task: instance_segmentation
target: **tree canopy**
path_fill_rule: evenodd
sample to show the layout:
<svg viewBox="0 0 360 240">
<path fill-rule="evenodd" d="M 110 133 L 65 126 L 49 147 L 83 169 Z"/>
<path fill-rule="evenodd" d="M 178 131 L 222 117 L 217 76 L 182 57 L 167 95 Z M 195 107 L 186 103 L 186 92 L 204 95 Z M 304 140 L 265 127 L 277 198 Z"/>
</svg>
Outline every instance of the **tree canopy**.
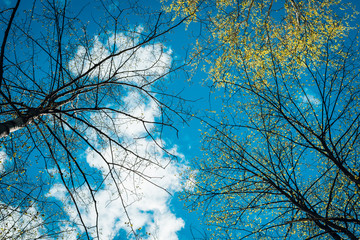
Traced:
<svg viewBox="0 0 360 240">
<path fill-rule="evenodd" d="M 360 238 L 359 199 L 360 178 L 359 151 L 359 130 L 360 126 L 359 101 L 359 52 L 358 27 L 354 22 L 357 13 L 351 6 L 333 0 L 318 1 L 310 0 L 266 1 L 246 0 L 224 1 L 220 0 L 178 1 L 174 0 L 167 9 L 181 16 L 191 14 L 188 23 L 197 22 L 203 29 L 194 51 L 200 62 L 205 60 L 204 67 L 208 73 L 208 80 L 214 88 L 214 94 L 223 105 L 222 110 L 215 113 L 210 112 L 204 117 L 203 144 L 204 155 L 197 160 L 194 168 L 197 172 L 192 187 L 187 189 L 185 196 L 193 208 L 204 212 L 207 223 L 213 227 L 213 238 L 236 239 L 356 239 Z"/>
<path fill-rule="evenodd" d="M 178 181 L 174 176 L 179 170 L 173 161 L 178 155 L 175 149 L 171 149 L 160 137 L 164 127 L 175 130 L 174 121 L 184 121 L 180 98 L 165 92 L 163 79 L 177 68 L 171 58 L 171 50 L 161 43 L 165 34 L 180 24 L 183 20 L 173 23 L 168 15 L 160 11 L 151 11 L 133 1 L 126 2 L 104 1 L 79 2 L 63 0 L 25 1 L 17 0 L 12 4 L 8 2 L 0 11 L 1 44 L 0 59 L 0 214 L 0 239 L 60 239 L 111 239 L 120 234 L 134 238 L 148 236 L 150 231 L 166 237 L 156 226 L 155 222 L 142 229 L 143 221 L 133 221 L 135 215 L 145 218 L 148 211 L 155 211 L 154 215 L 160 221 L 164 221 L 151 206 L 141 202 L 142 197 L 160 189 L 163 193 L 148 201 L 161 201 L 153 205 L 166 203 L 167 197 L 161 197 L 176 188 Z M 167 221 L 178 223 L 180 220 L 171 215 Z M 164 206 L 163 212 L 168 211 Z"/>
</svg>

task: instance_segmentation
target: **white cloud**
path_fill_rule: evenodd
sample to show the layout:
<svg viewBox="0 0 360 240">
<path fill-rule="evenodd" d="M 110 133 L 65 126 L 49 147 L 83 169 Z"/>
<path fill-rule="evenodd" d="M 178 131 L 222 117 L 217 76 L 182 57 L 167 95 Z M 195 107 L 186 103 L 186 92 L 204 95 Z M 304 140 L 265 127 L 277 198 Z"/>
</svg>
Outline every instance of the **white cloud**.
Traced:
<svg viewBox="0 0 360 240">
<path fill-rule="evenodd" d="M 56 198 L 61 201 L 65 201 L 66 200 L 66 196 L 65 198 L 67 192 L 66 188 L 62 185 L 64 184 L 54 184 L 51 188 L 49 192 L 46 195 L 46 197 L 52 197 Z"/>
<path fill-rule="evenodd" d="M 121 229 L 130 232 L 127 213 L 130 218 L 133 229 L 143 233 L 150 231 L 151 235 L 142 236 L 146 239 L 173 240 L 178 239 L 176 234 L 185 224 L 181 218 L 177 218 L 170 208 L 171 195 L 163 189 L 173 193 L 181 190 L 181 183 L 180 174 L 186 166 L 171 160 L 162 149 L 165 144 L 154 136 L 156 142 L 150 138 L 144 138 L 150 130 L 156 127 L 153 122 L 160 116 L 160 110 L 158 106 L 153 100 L 145 98 L 138 93 L 129 91 L 127 95 L 122 99 L 126 107 L 121 110 L 134 117 L 116 113 L 107 114 L 101 113 L 95 114 L 91 117 L 103 131 L 116 131 L 121 137 L 123 146 L 126 146 L 127 151 L 119 146 L 102 146 L 101 153 L 107 161 L 90 149 L 86 152 L 86 160 L 91 167 L 101 170 L 102 175 L 106 177 L 102 188 L 95 193 L 99 221 L 100 239 L 113 239 Z M 107 61 L 100 67 L 92 71 L 90 75 L 105 79 L 115 74 L 115 69 L 121 68 L 121 72 L 115 75 L 122 81 L 127 81 L 138 84 L 143 84 L 164 74 L 171 65 L 171 50 L 164 52 L 164 48 L 161 43 L 151 44 L 127 52 Z M 93 48 L 87 53 L 84 47 L 80 47 L 73 61 L 68 64 L 74 74 L 82 74 L 92 67 L 98 61 L 109 55 L 111 46 L 115 45 L 118 52 L 130 47 L 137 43 L 137 37 L 133 38 L 121 34 L 114 35 L 104 44 L 96 37 Z M 79 207 L 86 226 L 90 227 L 96 225 L 96 215 L 93 201 L 87 188 L 84 186 L 76 191 Z M 75 207 L 71 202 L 65 189 L 61 184 L 55 184 L 48 193 L 48 197 L 52 196 L 63 202 L 70 219 L 80 222 Z M 167 150 L 182 159 L 175 146 Z M 90 234 L 95 237 L 97 231 L 92 227 Z M 111 176 L 109 169 L 109 161 L 112 165 Z M 129 238 L 135 238 L 130 233 Z M 88 131 L 89 135 L 95 133 Z M 116 128 L 111 130 L 109 126 Z M 149 122 L 144 125 L 143 121 Z"/>
<path fill-rule="evenodd" d="M 121 33 L 114 34 L 104 43 L 96 36 L 93 41 L 93 48 L 89 51 L 84 47 L 80 47 L 74 57 L 69 63 L 69 69 L 75 74 L 79 75 L 87 72 L 103 59 L 115 53 L 122 53 L 110 58 L 94 69 L 90 72 L 89 76 L 96 77 L 103 80 L 115 77 L 121 82 L 125 81 L 140 84 L 146 84 L 148 82 L 146 77 L 161 76 L 169 69 L 171 62 L 171 49 L 165 49 L 161 43 L 150 44 L 142 46 L 134 47 L 139 41 L 140 32 L 144 29 L 138 26 L 135 32 L 131 37 Z"/>
<path fill-rule="evenodd" d="M 317 106 L 321 104 L 321 101 L 313 95 L 307 95 L 305 96 L 300 96 L 300 98 L 299 98 L 302 103 L 309 103 L 313 105 Z"/>
<path fill-rule="evenodd" d="M 164 152 L 152 140 L 142 138 L 138 139 L 128 140 L 128 148 L 141 156 L 146 157 L 149 161 L 139 159 L 133 155 L 129 155 L 121 147 L 116 147 L 111 150 L 109 146 L 102 150 L 102 154 L 109 160 L 113 156 L 112 162 L 133 170 L 132 172 L 119 167 L 112 173 L 117 174 L 115 179 L 107 178 L 104 183 L 105 188 L 96 193 L 96 199 L 98 204 L 100 239 L 113 239 L 120 229 L 129 230 L 129 226 L 124 222 L 128 222 L 123 206 L 125 206 L 128 214 L 135 230 L 141 228 L 145 231 L 153 234 L 148 237 L 152 240 L 156 235 L 157 239 L 177 239 L 176 232 L 184 227 L 184 221 L 171 212 L 169 205 L 171 199 L 171 195 L 157 186 L 160 186 L 173 193 L 181 190 L 180 173 L 184 168 L 184 166 L 175 162 L 171 162 L 164 156 Z M 79 205 L 82 215 L 87 226 L 91 226 L 95 225 L 96 214 L 92 200 L 87 188 L 83 187 L 76 192 L 83 198 L 90 201 Z M 66 203 L 68 207 L 67 212 L 72 219 L 77 219 L 76 210 L 70 202 L 65 189 L 61 184 L 53 186 L 48 196 L 52 196 Z M 121 121 L 122 130 L 125 136 L 132 136 L 144 134 L 144 129 L 141 131 L 137 121 L 128 121 L 123 117 L 118 121 Z M 100 156 L 89 150 L 87 153 L 87 161 L 90 166 L 100 169 L 104 175 L 109 173 L 108 166 Z M 145 105 L 139 105 L 133 108 L 129 113 L 136 116 L 135 114 L 141 114 L 145 116 L 147 120 L 154 120 L 156 111 L 151 106 Z M 121 198 L 119 198 L 118 186 L 120 189 Z M 94 230 L 91 234 L 95 237 L 96 232 Z M 177 154 L 175 147 L 173 150 L 173 154 Z"/>
<path fill-rule="evenodd" d="M 198 170 L 193 170 L 189 168 L 185 170 L 187 171 L 187 173 L 186 178 L 183 184 L 185 189 L 188 191 L 194 191 L 196 184 L 196 175 L 200 173 L 199 172 Z"/>
<path fill-rule="evenodd" d="M 24 239 L 22 240 L 31 239 L 36 239 L 40 238 L 41 234 L 40 232 L 43 225 L 43 220 L 39 215 L 37 210 L 35 206 L 31 206 L 26 209 L 15 208 L 3 203 L 0 203 L 0 214 L 1 218 L 0 225 L 0 239 Z"/>
<path fill-rule="evenodd" d="M 299 101 L 302 103 L 306 104 L 310 104 L 314 106 L 319 106 L 321 103 L 321 101 L 314 95 L 308 90 L 310 89 L 305 88 L 305 93 L 303 95 L 299 96 Z"/>
<path fill-rule="evenodd" d="M 0 171 L 1 173 L 4 169 L 4 165 L 7 160 L 8 160 L 8 156 L 7 156 L 6 152 L 2 151 L 0 151 Z"/>
</svg>

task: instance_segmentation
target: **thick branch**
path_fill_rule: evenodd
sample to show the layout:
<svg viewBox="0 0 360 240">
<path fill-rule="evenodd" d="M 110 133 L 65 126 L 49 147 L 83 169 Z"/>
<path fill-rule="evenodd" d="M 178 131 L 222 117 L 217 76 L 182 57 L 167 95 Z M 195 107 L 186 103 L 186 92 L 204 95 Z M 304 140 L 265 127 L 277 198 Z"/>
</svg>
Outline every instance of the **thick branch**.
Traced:
<svg viewBox="0 0 360 240">
<path fill-rule="evenodd" d="M 5 49 L 6 44 L 8 36 L 9 36 L 9 32 L 13 21 L 15 17 L 15 15 L 20 3 L 20 0 L 18 0 L 15 7 L 14 8 L 11 16 L 6 30 L 5 31 L 4 37 L 3 40 L 1 47 L 0 58 L 0 88 L 2 83 L 3 77 L 3 65 Z"/>
<path fill-rule="evenodd" d="M 28 124 L 29 120 L 24 117 L 20 117 L 1 123 L 0 124 L 0 138 L 2 138 L 6 137 L 11 133 L 23 128 L 24 127 Z"/>
<path fill-rule="evenodd" d="M 42 115 L 49 114 L 53 113 L 56 109 L 68 103 L 73 100 L 73 98 L 77 95 L 75 95 L 70 98 L 66 100 L 58 102 L 49 102 L 47 106 L 46 107 L 30 108 L 25 115 L 20 116 L 12 120 L 9 120 L 0 124 L 0 138 L 2 138 L 7 137 L 10 133 L 14 132 L 23 128 L 34 120 Z"/>
</svg>

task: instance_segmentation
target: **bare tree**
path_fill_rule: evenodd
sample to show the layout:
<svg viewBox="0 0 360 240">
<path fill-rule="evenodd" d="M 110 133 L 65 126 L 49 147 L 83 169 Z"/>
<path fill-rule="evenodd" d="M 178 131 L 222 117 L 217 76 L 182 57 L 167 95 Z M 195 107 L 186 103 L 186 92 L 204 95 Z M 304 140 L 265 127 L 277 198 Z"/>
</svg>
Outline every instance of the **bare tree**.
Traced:
<svg viewBox="0 0 360 240">
<path fill-rule="evenodd" d="M 0 196 L 1 216 L 0 223 L 3 239 L 34 239 L 51 237 L 80 228 L 83 233 L 79 238 L 99 238 L 101 234 L 99 226 L 97 192 L 112 182 L 116 187 L 115 197 L 121 199 L 122 207 L 128 218 L 128 224 L 135 237 L 143 234 L 132 227 L 131 218 L 126 210 L 129 204 L 128 195 L 137 194 L 131 189 L 127 189 L 121 184 L 127 178 L 137 178 L 156 184 L 152 177 L 146 174 L 145 168 L 155 166 L 165 168 L 166 164 L 152 155 L 154 151 L 170 160 L 175 157 L 159 139 L 163 127 L 173 128 L 174 118 L 181 118 L 182 109 L 178 98 L 165 94 L 163 79 L 174 70 L 171 62 L 170 51 L 160 42 L 165 34 L 183 22 L 172 23 L 167 15 L 158 12 L 152 13 L 144 8 L 140 8 L 135 1 L 124 2 L 102 1 L 79 5 L 67 0 L 25 1 L 17 0 L 13 6 L 8 6 L 0 10 L 1 37 L 0 68 L 0 133 L 2 166 Z M 60 203 L 49 195 L 56 193 L 49 188 L 54 184 L 63 186 L 69 204 L 74 208 L 75 216 L 70 220 Z M 96 217 L 91 224 L 84 216 L 84 205 L 90 206 Z M 145 152 L 137 149 L 139 139 L 153 140 Z M 92 153 L 92 159 L 101 159 L 101 170 L 94 168 L 86 154 Z M 142 110 L 150 107 L 158 112 L 148 117 Z M 133 18 L 141 18 L 141 26 Z"/>
</svg>

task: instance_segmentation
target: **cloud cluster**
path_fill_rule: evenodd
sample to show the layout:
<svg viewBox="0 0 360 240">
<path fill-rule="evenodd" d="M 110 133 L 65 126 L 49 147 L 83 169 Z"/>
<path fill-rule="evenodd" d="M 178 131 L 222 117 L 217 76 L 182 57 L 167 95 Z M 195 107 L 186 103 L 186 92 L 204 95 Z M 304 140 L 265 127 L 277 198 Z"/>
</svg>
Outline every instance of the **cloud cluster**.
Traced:
<svg viewBox="0 0 360 240">
<path fill-rule="evenodd" d="M 313 93 L 312 95 L 311 91 L 307 88 L 304 89 L 304 94 L 298 97 L 298 101 L 301 103 L 306 104 L 310 104 L 314 106 L 318 106 L 322 103 L 321 102 Z"/>
<path fill-rule="evenodd" d="M 31 206 L 26 209 L 20 209 L 20 207 L 12 207 L 4 203 L 0 203 L 0 214 L 1 218 L 0 225 L 0 239 L 38 239 L 41 237 L 41 233 L 43 222 L 42 218 L 39 215 L 39 213 L 34 205 Z"/>
<path fill-rule="evenodd" d="M 183 165 L 170 161 L 162 149 L 160 139 L 157 143 L 151 139 L 133 137 L 145 134 L 144 128 L 139 121 L 121 116 L 114 116 L 115 125 L 120 126 L 128 148 L 125 150 L 118 146 L 108 146 L 101 151 L 102 155 L 110 161 L 110 165 L 94 151 L 88 150 L 86 160 L 91 167 L 101 170 L 103 176 L 107 176 L 103 184 L 104 188 L 95 193 L 99 221 L 100 239 L 113 239 L 122 228 L 128 231 L 132 229 L 150 233 L 149 239 L 177 239 L 176 233 L 184 226 L 184 221 L 173 214 L 170 209 L 171 196 L 165 189 L 171 193 L 181 190 L 180 173 L 185 169 Z M 80 207 L 86 226 L 95 226 L 96 216 L 94 203 L 87 187 L 83 187 L 77 190 L 77 196 L 81 196 Z M 75 207 L 71 202 L 63 185 L 58 183 L 50 190 L 49 195 L 66 203 L 68 213 L 71 219 L 78 219 Z M 154 105 L 141 104 L 136 106 L 129 111 L 131 115 L 140 117 L 139 114 L 148 121 L 153 121 L 158 111 Z M 174 148 L 169 150 L 172 154 L 182 156 Z M 96 234 L 95 229 L 91 233 L 95 238 Z M 137 154 L 129 154 L 128 150 Z M 134 100 L 133 94 L 130 99 Z"/>
<path fill-rule="evenodd" d="M 130 239 L 135 238 L 137 233 L 146 239 L 177 239 L 176 232 L 183 228 L 185 223 L 181 218 L 177 218 L 170 208 L 171 194 L 181 190 L 181 184 L 180 173 L 185 169 L 185 165 L 171 160 L 171 156 L 183 157 L 174 146 L 165 152 L 165 143 L 155 135 L 149 136 L 149 132 L 156 128 L 155 122 L 160 116 L 161 112 L 156 102 L 130 90 L 122 99 L 123 105 L 120 111 L 126 111 L 126 115 L 118 113 L 99 113 L 93 114 L 92 118 L 105 131 L 110 128 L 121 137 L 121 145 L 109 144 L 101 146 L 100 155 L 89 148 L 86 153 L 87 164 L 102 173 L 103 178 L 102 187 L 94 193 L 96 204 L 93 200 L 88 188 L 84 186 L 76 190 L 76 196 L 81 215 L 85 224 L 90 230 L 91 237 L 96 237 L 98 229 L 90 227 L 98 225 L 100 239 L 113 239 L 124 229 Z M 112 36 L 104 44 L 96 36 L 91 51 L 81 46 L 73 59 L 68 65 L 74 74 L 83 74 L 93 67 L 100 61 L 117 52 L 124 52 L 109 59 L 90 71 L 90 76 L 102 79 L 107 79 L 115 77 L 119 81 L 127 81 L 139 84 L 144 84 L 166 73 L 171 63 L 171 50 L 165 51 L 162 44 L 158 43 L 132 48 L 138 41 L 137 36 L 127 36 L 120 33 Z M 76 209 L 63 185 L 61 183 L 53 185 L 47 196 L 56 198 L 64 203 L 64 207 L 70 218 L 81 225 Z M 83 232 L 80 226 L 78 232 Z M 94 134 L 88 131 L 88 135 Z"/>
<path fill-rule="evenodd" d="M 121 32 L 114 34 L 105 41 L 101 41 L 97 35 L 93 40 L 91 50 L 84 46 L 80 46 L 73 59 L 68 64 L 70 70 L 76 75 L 86 74 L 91 78 L 95 77 L 102 80 L 109 79 L 115 79 L 118 81 L 124 81 L 133 83 L 144 84 L 150 83 L 148 77 L 155 79 L 168 71 L 171 63 L 171 49 L 165 49 L 162 43 L 157 43 L 144 45 L 140 44 L 140 35 L 143 28 L 139 27 L 133 32 L 127 35 Z"/>
<path fill-rule="evenodd" d="M 8 157 L 5 151 L 0 151 L 0 172 L 4 171 L 4 166 L 6 161 L 8 161 Z"/>
</svg>

